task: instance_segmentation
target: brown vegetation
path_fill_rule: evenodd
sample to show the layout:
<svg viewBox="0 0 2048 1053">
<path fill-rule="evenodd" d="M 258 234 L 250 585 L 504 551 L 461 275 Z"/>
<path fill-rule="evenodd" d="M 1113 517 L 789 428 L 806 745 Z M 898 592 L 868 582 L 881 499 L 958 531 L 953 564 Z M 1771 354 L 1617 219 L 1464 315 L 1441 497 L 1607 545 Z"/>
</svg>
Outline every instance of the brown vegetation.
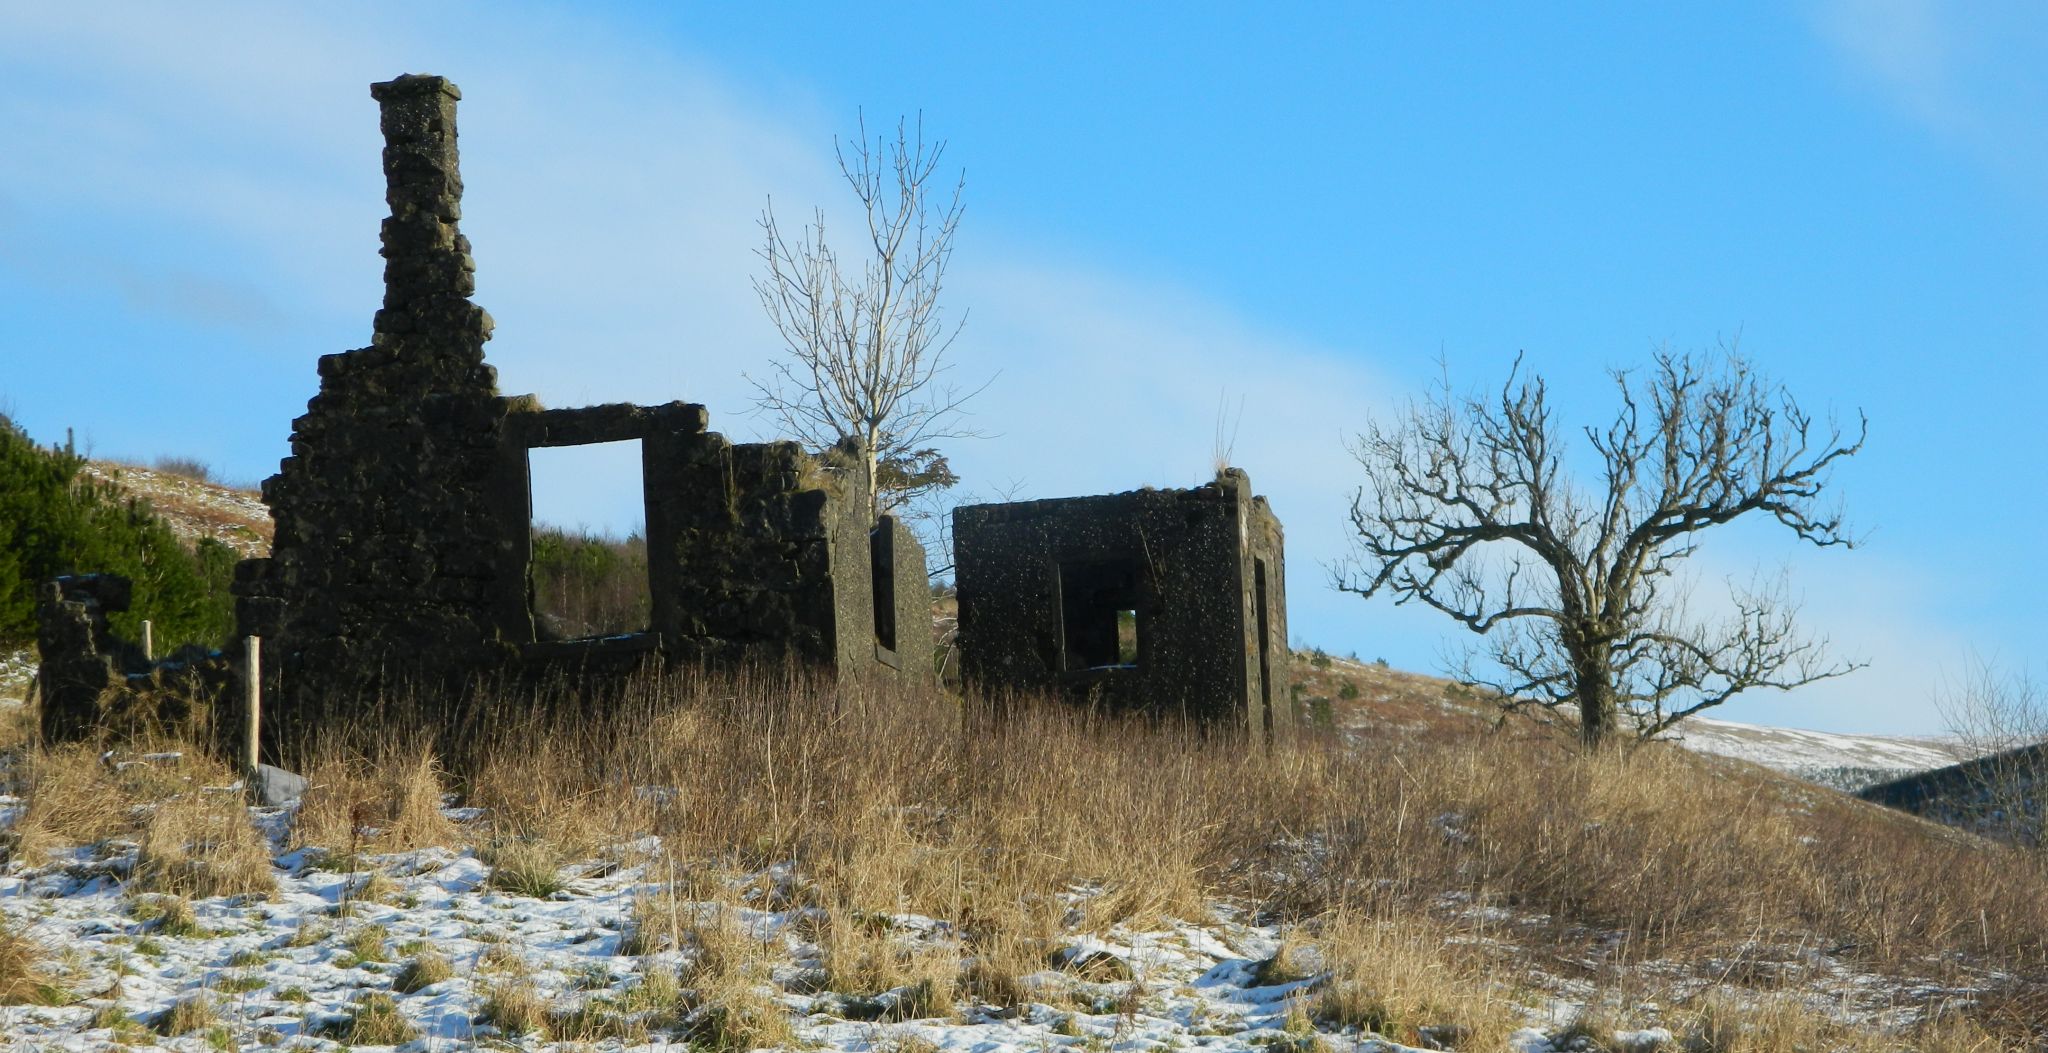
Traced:
<svg viewBox="0 0 2048 1053">
<path fill-rule="evenodd" d="M 57 989 L 50 968 L 48 948 L 22 931 L 8 917 L 0 916 L 0 1005 L 46 1004 L 54 1000 Z"/>
<path fill-rule="evenodd" d="M 423 736 L 381 738 L 319 750 L 305 771 L 310 785 L 294 817 L 291 836 L 295 847 L 323 848 L 330 858 L 352 861 L 358 853 L 393 853 L 456 843 L 456 827 L 443 815 L 444 777 L 430 740 Z"/>
<path fill-rule="evenodd" d="M 924 972 L 858 919 L 912 911 L 961 923 L 959 984 L 969 998 L 1021 998 L 1016 977 L 1041 970 L 1071 928 L 1063 895 L 1087 887 L 1082 927 L 1203 917 L 1220 897 L 1422 953 L 1416 931 L 1483 935 L 1495 949 L 1425 970 L 1435 993 L 1372 992 L 1361 978 L 1342 997 L 1399 1002 L 1405 1027 L 1499 1031 L 1499 995 L 1532 967 L 1607 984 L 1647 961 L 1686 973 L 1678 993 L 1726 980 L 1726 962 L 1750 962 L 1743 982 L 1768 988 L 1806 975 L 1796 963 L 1815 951 L 1833 952 L 1857 968 L 1955 991 L 2048 971 L 2048 876 L 2018 854 L 1750 768 L 1659 745 L 1581 757 L 1549 730 L 1517 725 L 1488 736 L 1445 723 L 1405 736 L 1398 755 L 1313 740 L 1273 753 L 1175 727 L 1027 705 L 1002 724 L 946 698 L 841 698 L 801 680 L 758 676 L 738 682 L 649 682 L 602 720 L 507 719 L 477 749 L 469 797 L 526 837 L 562 836 L 589 847 L 657 831 L 674 859 L 735 875 L 790 862 L 795 880 L 760 893 L 825 910 L 818 934 L 827 969 L 868 990 L 914 982 Z M 652 899 L 636 931 L 643 950 L 675 945 L 677 920 Z"/>
<path fill-rule="evenodd" d="M 1518 1006 L 1567 982 L 1590 1004 L 1587 1029 L 1665 1025 L 1705 1049 L 1792 1049 L 1794 1032 L 1852 1049 L 1874 1033 L 1841 1013 L 1773 1008 L 1813 993 L 1850 1011 L 1896 1000 L 1931 1021 L 1913 1040 L 1926 1049 L 2009 1048 L 2043 1026 L 2037 977 L 2048 976 L 2048 878 L 2033 857 L 1750 768 L 1657 745 L 1589 756 L 1570 747 L 1568 733 L 1519 724 L 1488 735 L 1457 719 L 1415 725 L 1390 750 L 1319 737 L 1270 752 L 1226 736 L 1056 707 L 1017 706 L 1006 721 L 948 698 L 839 694 L 799 676 L 645 680 L 595 718 L 593 706 L 513 705 L 478 739 L 442 744 L 450 777 L 419 738 L 326 746 L 293 839 L 347 853 L 392 852 L 428 844 L 474 844 L 491 855 L 503 879 L 568 883 L 593 859 L 646 863 L 650 886 L 627 922 L 622 953 L 682 952 L 681 973 L 645 976 L 633 1011 L 526 1002 L 511 976 L 488 1008 L 507 1028 L 573 1035 L 667 1019 L 708 1046 L 782 1040 L 791 1026 L 768 969 L 782 954 L 741 923 L 742 909 L 806 909 L 792 934 L 812 949 L 816 985 L 859 1001 L 879 1019 L 944 1014 L 961 1002 L 1003 1006 L 1046 999 L 1043 975 L 1079 932 L 1207 917 L 1222 902 L 1282 921 L 1288 944 L 1267 972 L 1320 978 L 1297 1006 L 1301 1019 L 1467 1048 L 1488 1048 L 1525 1017 Z M 197 760 L 111 767 L 86 751 L 28 752 L 15 769 L 25 802 L 16 847 L 158 835 L 186 849 L 215 839 L 167 832 L 209 796 L 193 791 Z M 887 918 L 923 914 L 956 926 L 945 939 L 907 940 Z M 436 807 L 445 786 L 489 817 L 474 829 L 450 825 Z M 646 832 L 664 839 L 653 859 L 623 847 Z M 1820 958 L 1871 979 L 1834 985 Z M 213 886 L 170 883 L 166 889 L 204 897 Z M 166 852 L 159 873 L 183 873 Z"/>
</svg>

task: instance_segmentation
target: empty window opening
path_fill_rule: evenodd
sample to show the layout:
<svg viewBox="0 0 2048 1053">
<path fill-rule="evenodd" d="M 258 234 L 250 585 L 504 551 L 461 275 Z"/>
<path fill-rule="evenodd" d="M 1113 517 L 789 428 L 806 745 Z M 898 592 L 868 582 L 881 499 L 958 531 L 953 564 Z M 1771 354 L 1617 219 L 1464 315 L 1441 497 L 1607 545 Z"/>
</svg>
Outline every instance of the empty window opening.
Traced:
<svg viewBox="0 0 2048 1053">
<path fill-rule="evenodd" d="M 532 556 L 528 568 L 529 604 L 538 640 L 567 640 L 606 637 L 647 631 L 651 622 L 651 598 L 640 441 L 631 440 L 580 446 L 538 448 L 529 451 Z"/>
<path fill-rule="evenodd" d="M 886 651 L 895 652 L 897 644 L 894 543 L 893 521 L 885 518 L 870 534 L 871 566 L 874 628 L 877 646 Z"/>
<path fill-rule="evenodd" d="M 1062 563 L 1060 570 L 1060 587 L 1064 644 L 1064 670 L 1071 671 L 1136 667 L 1141 663 L 1143 642 L 1140 562 L 1134 559 L 1111 559 Z"/>
</svg>

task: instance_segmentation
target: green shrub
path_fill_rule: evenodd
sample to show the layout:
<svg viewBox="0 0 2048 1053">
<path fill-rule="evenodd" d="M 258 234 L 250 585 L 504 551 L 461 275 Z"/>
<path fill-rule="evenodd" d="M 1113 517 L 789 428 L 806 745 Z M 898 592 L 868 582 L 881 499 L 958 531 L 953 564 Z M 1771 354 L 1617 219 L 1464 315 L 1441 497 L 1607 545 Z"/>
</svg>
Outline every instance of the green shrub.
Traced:
<svg viewBox="0 0 2048 1053">
<path fill-rule="evenodd" d="M 187 548 L 145 502 L 129 498 L 117 488 L 82 476 L 84 459 L 68 448 L 40 448 L 8 418 L 0 415 L 0 644 L 20 644 L 34 639 L 36 592 L 42 583 L 64 574 L 106 572 L 130 578 L 134 588 L 131 609 L 110 618 L 116 634 L 138 638 L 141 619 L 150 618 L 161 653 L 190 642 L 217 647 L 232 633 L 233 605 L 229 590 L 237 554 L 212 538 Z"/>
</svg>

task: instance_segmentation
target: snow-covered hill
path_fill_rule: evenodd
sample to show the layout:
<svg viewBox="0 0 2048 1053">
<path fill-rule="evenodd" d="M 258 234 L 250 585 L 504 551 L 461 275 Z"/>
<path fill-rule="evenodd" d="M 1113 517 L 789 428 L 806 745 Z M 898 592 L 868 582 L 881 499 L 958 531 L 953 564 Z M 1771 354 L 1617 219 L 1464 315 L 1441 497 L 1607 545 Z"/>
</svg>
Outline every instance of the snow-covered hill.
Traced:
<svg viewBox="0 0 2048 1053">
<path fill-rule="evenodd" d="M 1674 738 L 1697 752 L 1741 759 L 1850 792 L 1912 773 L 1952 765 L 1970 757 L 1960 743 L 1942 738 L 1846 734 L 1764 726 L 1694 716 L 1683 724 Z"/>
</svg>

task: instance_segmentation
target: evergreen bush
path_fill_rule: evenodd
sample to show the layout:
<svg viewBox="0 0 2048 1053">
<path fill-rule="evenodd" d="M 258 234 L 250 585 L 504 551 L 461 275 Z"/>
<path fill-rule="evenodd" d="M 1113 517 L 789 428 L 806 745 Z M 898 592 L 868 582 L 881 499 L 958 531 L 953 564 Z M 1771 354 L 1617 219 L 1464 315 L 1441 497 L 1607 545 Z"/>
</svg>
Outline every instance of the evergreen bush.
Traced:
<svg viewBox="0 0 2048 1053">
<path fill-rule="evenodd" d="M 145 502 L 125 495 L 117 487 L 82 476 L 84 459 L 68 448 L 40 448 L 12 420 L 0 415 L 0 645 L 19 645 L 34 640 L 36 591 L 41 584 L 63 574 L 104 572 L 127 576 L 134 585 L 132 609 L 110 618 L 117 634 L 138 639 L 141 619 L 150 619 L 161 654 L 190 642 L 216 648 L 232 633 L 233 607 L 229 586 L 237 556 L 228 546 L 210 538 L 188 548 Z"/>
</svg>

